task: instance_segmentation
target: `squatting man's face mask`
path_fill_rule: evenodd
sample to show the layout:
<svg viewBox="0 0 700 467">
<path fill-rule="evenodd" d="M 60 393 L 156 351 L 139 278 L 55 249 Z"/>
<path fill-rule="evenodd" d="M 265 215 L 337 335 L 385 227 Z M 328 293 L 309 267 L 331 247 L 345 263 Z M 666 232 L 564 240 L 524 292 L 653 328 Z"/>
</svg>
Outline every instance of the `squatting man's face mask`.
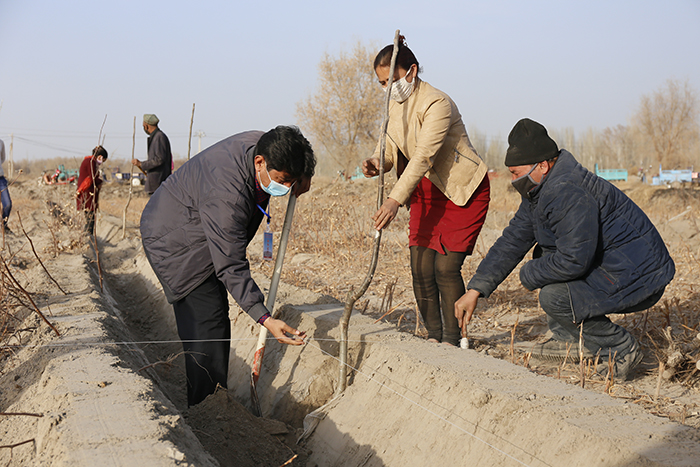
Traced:
<svg viewBox="0 0 700 467">
<path fill-rule="evenodd" d="M 530 191 L 534 188 L 538 186 L 541 182 L 536 182 L 531 176 L 532 172 L 537 168 L 539 164 L 534 164 L 530 170 L 525 174 L 511 181 L 512 186 L 520 193 L 523 197 L 528 198 L 530 197 Z"/>
</svg>

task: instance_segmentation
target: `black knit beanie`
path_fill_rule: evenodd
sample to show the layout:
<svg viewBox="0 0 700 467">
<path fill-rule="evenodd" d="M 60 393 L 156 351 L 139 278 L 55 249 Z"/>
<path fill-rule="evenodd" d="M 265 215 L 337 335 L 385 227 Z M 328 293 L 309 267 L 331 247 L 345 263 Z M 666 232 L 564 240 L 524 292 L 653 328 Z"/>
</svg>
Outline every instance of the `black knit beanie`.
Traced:
<svg viewBox="0 0 700 467">
<path fill-rule="evenodd" d="M 508 167 L 534 164 L 540 162 L 552 159 L 558 155 L 559 151 L 557 145 L 549 136 L 545 127 L 535 121 L 525 118 L 517 122 L 511 131 L 508 138 L 509 146 L 506 153 L 505 164 Z"/>
</svg>

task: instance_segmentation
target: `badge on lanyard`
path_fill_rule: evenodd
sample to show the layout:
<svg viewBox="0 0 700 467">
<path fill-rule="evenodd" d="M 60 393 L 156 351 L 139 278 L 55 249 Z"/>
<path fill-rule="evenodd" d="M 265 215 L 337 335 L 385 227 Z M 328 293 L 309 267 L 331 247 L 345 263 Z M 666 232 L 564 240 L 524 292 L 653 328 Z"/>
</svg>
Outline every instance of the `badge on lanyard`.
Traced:
<svg viewBox="0 0 700 467">
<path fill-rule="evenodd" d="M 271 230 L 270 225 L 271 218 L 270 214 L 263 209 L 259 204 L 258 207 L 263 213 L 267 217 L 267 221 L 264 233 L 263 240 L 263 260 L 272 260 L 273 256 L 273 234 Z"/>
</svg>

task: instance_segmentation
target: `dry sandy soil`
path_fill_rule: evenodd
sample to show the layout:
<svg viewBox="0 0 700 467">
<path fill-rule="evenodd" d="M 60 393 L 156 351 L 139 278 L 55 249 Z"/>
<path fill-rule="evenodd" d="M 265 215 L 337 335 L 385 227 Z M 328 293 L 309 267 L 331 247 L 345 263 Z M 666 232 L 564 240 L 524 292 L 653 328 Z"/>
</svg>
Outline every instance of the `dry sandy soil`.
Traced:
<svg viewBox="0 0 700 467">
<path fill-rule="evenodd" d="M 537 306 L 537 294 L 523 290 L 514 273 L 489 300 L 483 300 L 469 331 L 472 349 L 463 350 L 424 341 L 425 330 L 417 319 L 410 283 L 405 210 L 384 234 L 378 271 L 367 294 L 359 301 L 350 323 L 349 387 L 337 398 L 339 317 L 347 292 L 361 283 L 369 260 L 375 185 L 371 182 L 335 183 L 320 180 L 300 199 L 276 303 L 284 320 L 308 333 L 307 345 L 291 348 L 269 340 L 258 390 L 264 417 L 252 417 L 249 372 L 259 328 L 231 300 L 232 348 L 228 390 L 221 389 L 197 407 L 186 408 L 184 367 L 171 310 L 143 254 L 136 225 L 147 198 L 136 189 L 123 239 L 120 219 L 128 188 L 114 184 L 104 187 L 99 220 L 97 250 L 82 237 L 69 186 L 41 186 L 31 179 L 10 186 L 15 208 L 2 251 L 2 332 L 0 374 L 0 465 L 166 465 L 279 466 L 486 465 L 569 466 L 697 465 L 700 457 L 698 370 L 700 310 L 697 305 L 699 244 L 698 190 L 651 188 L 632 183 L 620 186 L 654 219 L 676 260 L 678 271 L 662 302 L 646 313 L 618 317 L 642 343 L 646 357 L 632 382 L 604 381 L 587 369 L 569 363 L 542 365 L 510 349 L 512 341 L 535 340 L 546 331 L 544 316 Z M 491 210 L 474 256 L 463 267 L 467 279 L 517 207 L 517 196 L 494 178 Z M 267 291 L 273 265 L 262 260 L 260 237 L 249 248 L 251 267 L 258 283 Z M 659 378 L 659 361 L 666 361 L 670 345 L 662 330 L 668 327 L 683 360 L 670 378 Z M 280 232 L 286 199 L 272 204 L 273 230 Z"/>
</svg>

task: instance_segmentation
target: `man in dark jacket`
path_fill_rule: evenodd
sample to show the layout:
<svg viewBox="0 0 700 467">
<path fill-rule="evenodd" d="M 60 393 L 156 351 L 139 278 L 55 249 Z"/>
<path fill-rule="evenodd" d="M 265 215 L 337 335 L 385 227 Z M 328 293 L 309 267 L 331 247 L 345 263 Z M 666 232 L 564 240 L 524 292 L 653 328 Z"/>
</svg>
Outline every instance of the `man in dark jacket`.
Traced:
<svg viewBox="0 0 700 467">
<path fill-rule="evenodd" d="M 168 137 L 158 128 L 159 118 L 154 114 L 144 114 L 143 123 L 143 129 L 149 136 L 147 141 L 148 159 L 142 162 L 137 159 L 133 159 L 132 163 L 146 173 L 145 191 L 149 194 L 153 194 L 159 187 L 172 173 L 172 156 L 170 144 Z"/>
<path fill-rule="evenodd" d="M 658 232 L 642 210 L 616 187 L 585 169 L 565 150 L 560 151 L 543 126 L 529 119 L 523 119 L 516 124 L 509 136 L 505 164 L 511 172 L 512 184 L 523 196 L 521 205 L 509 225 L 489 251 L 469 283 L 467 293 L 455 304 L 455 314 L 462 326 L 470 321 L 479 297 L 488 297 L 534 246 L 533 258 L 520 269 L 520 281 L 529 290 L 540 289 L 539 301 L 547 316 L 552 338 L 542 343 L 521 347 L 540 359 L 561 359 L 571 350 L 569 357 L 578 358 L 577 345 L 581 331 L 585 349 L 579 349 L 588 357 L 598 354 L 600 359 L 599 373 L 607 374 L 608 359 L 613 360 L 614 377 L 626 380 L 643 357 L 639 344 L 630 333 L 607 318 L 607 314 L 636 312 L 649 308 L 659 301 L 666 286 L 674 276 L 675 266 Z"/>
<path fill-rule="evenodd" d="M 230 341 L 227 291 L 254 321 L 264 326 L 283 344 L 302 345 L 304 333 L 290 327 L 283 321 L 271 318 L 264 304 L 264 296 L 252 278 L 246 254 L 246 247 L 254 236 L 267 209 L 269 197 L 285 195 L 293 185 L 295 195 L 299 195 L 308 190 L 316 161 L 310 144 L 296 127 L 280 126 L 267 132 L 249 131 L 232 136 L 215 144 L 188 161 L 162 184 L 146 205 L 141 218 L 142 240 L 147 257 L 162 285 L 168 301 L 173 304 L 179 334 L 186 352 L 186 368 L 188 383 L 188 402 L 190 406 L 200 402 L 215 390 L 217 383 L 226 388 Z"/>
</svg>

